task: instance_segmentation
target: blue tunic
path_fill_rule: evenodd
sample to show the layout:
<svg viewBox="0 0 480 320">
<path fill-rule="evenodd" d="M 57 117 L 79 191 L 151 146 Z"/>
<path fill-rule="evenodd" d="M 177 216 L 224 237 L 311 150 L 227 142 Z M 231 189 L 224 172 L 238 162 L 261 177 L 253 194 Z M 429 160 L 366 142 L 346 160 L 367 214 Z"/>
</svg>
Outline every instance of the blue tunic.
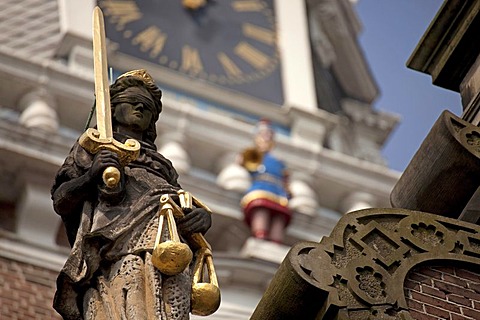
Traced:
<svg viewBox="0 0 480 320">
<path fill-rule="evenodd" d="M 288 207 L 288 193 L 285 185 L 286 179 L 285 173 L 286 169 L 284 163 L 269 153 L 263 155 L 262 163 L 258 166 L 256 171 L 251 171 L 252 182 L 251 186 L 247 191 L 241 201 L 244 211 L 246 223 L 250 224 L 252 212 L 257 208 L 267 209 L 272 214 L 277 214 L 285 216 L 287 225 L 291 217 L 291 212 Z"/>
<path fill-rule="evenodd" d="M 252 186 L 248 189 L 247 194 L 253 191 L 261 190 L 282 198 L 287 199 L 287 193 L 285 189 L 285 182 L 284 178 L 285 174 L 285 167 L 284 163 L 273 156 L 269 153 L 266 153 L 263 157 L 262 164 L 256 169 L 258 171 L 250 172 L 252 179 Z"/>
</svg>

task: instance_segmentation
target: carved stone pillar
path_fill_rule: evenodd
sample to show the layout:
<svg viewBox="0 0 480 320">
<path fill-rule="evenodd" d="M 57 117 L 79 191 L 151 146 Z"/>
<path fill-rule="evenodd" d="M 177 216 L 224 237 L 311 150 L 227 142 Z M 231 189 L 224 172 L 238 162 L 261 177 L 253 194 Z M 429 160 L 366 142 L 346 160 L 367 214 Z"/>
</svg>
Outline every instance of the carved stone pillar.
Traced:
<svg viewBox="0 0 480 320">
<path fill-rule="evenodd" d="M 16 230 L 19 237 L 24 241 L 49 248 L 56 247 L 56 240 L 57 232 L 61 220 L 58 215 L 54 212 L 50 196 L 50 191 L 51 183 L 50 179 L 46 180 L 45 176 L 36 175 L 32 172 L 28 172 L 23 176 L 24 183 L 22 192 L 16 206 Z"/>
<path fill-rule="evenodd" d="M 278 27 L 280 31 L 278 40 L 280 48 L 288 48 L 288 50 L 282 50 L 282 69 L 284 89 L 285 105 L 289 107 L 295 106 L 306 111 L 313 111 L 317 109 L 314 79 L 308 28 L 306 8 L 304 0 L 292 0 L 288 1 L 276 0 L 275 3 L 276 14 Z"/>
<path fill-rule="evenodd" d="M 58 131 L 59 122 L 56 110 L 56 106 L 53 97 L 44 90 L 30 92 L 20 100 L 19 105 L 22 111 L 19 121 L 23 126 L 30 128 L 36 128 L 52 132 Z"/>
<path fill-rule="evenodd" d="M 370 105 L 349 99 L 345 99 L 342 103 L 343 109 L 350 120 L 347 125 L 353 145 L 352 146 L 352 153 L 356 158 L 383 165 L 385 165 L 385 161 L 381 153 L 381 149 L 393 129 L 397 124 L 399 120 L 399 116 L 378 111 L 372 109 Z"/>
<path fill-rule="evenodd" d="M 185 137 L 182 135 L 172 135 L 166 134 L 161 137 L 161 140 L 166 142 L 161 145 L 160 149 L 159 147 L 159 152 L 164 156 L 171 161 L 174 167 L 178 173 L 186 173 L 190 171 L 191 165 L 190 159 L 188 154 L 184 146 Z"/>
<path fill-rule="evenodd" d="M 62 56 L 69 56 L 72 50 L 76 47 L 91 48 L 91 41 L 92 37 L 91 32 L 92 16 L 92 12 L 97 2 L 93 0 L 58 0 L 59 12 L 59 21 L 61 40 L 57 48 L 57 55 Z"/>
<path fill-rule="evenodd" d="M 307 112 L 299 108 L 293 107 L 289 111 L 289 118 L 291 119 L 292 125 L 291 139 L 295 145 L 306 147 L 310 150 L 317 152 L 322 150 L 326 137 L 333 127 L 337 125 L 337 117 L 322 110 L 317 110 L 314 112 Z"/>
<path fill-rule="evenodd" d="M 292 196 L 289 202 L 289 206 L 292 210 L 296 211 L 312 216 L 316 213 L 318 209 L 318 205 L 317 198 L 315 191 L 305 182 L 297 179 L 293 179 L 289 185 Z"/>
<path fill-rule="evenodd" d="M 364 192 L 353 192 L 343 199 L 340 209 L 342 213 L 347 213 L 355 211 L 374 207 L 376 204 L 376 200 L 374 196 L 368 193 Z"/>
<path fill-rule="evenodd" d="M 480 185 L 480 153 L 478 147 L 480 140 L 480 131 L 478 127 L 467 122 L 448 111 L 444 111 L 438 119 L 391 192 L 390 200 L 393 207 L 422 211 L 458 218 Z"/>
<path fill-rule="evenodd" d="M 237 153 L 228 153 L 221 157 L 217 165 L 220 169 L 217 178 L 217 184 L 226 189 L 240 192 L 244 192 L 250 187 L 251 181 L 250 175 L 246 169 L 237 163 L 236 159 Z"/>
</svg>

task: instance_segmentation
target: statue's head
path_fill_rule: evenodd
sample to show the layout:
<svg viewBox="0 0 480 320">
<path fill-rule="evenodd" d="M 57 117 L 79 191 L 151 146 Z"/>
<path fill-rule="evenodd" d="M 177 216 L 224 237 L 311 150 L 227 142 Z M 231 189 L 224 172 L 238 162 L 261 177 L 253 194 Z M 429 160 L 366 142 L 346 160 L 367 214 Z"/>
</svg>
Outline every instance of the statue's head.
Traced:
<svg viewBox="0 0 480 320">
<path fill-rule="evenodd" d="M 255 143 L 256 147 L 259 151 L 264 153 L 270 151 L 274 147 L 275 143 L 274 139 L 275 137 L 275 133 L 269 121 L 267 120 L 260 120 L 256 128 Z"/>
<path fill-rule="evenodd" d="M 112 123 L 114 127 L 118 124 L 119 116 L 115 116 L 117 107 L 126 104 L 134 105 L 141 103 L 145 108 L 149 110 L 151 114 L 151 118 L 147 119 L 140 119 L 138 126 L 143 130 L 143 140 L 152 144 L 153 144 L 156 138 L 156 129 L 155 124 L 162 110 L 162 105 L 161 101 L 162 93 L 146 70 L 142 69 L 139 70 L 135 70 L 125 73 L 118 77 L 115 83 L 110 86 L 110 92 L 112 111 Z M 143 121 L 149 121 L 146 123 L 140 123 Z"/>
</svg>

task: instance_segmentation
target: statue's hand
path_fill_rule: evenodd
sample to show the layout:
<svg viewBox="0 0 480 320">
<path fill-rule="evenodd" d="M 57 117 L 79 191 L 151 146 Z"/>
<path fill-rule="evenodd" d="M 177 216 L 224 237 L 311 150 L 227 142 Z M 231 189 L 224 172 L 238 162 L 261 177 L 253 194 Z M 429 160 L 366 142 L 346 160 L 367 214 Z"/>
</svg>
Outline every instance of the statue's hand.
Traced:
<svg viewBox="0 0 480 320">
<path fill-rule="evenodd" d="M 202 208 L 195 208 L 188 212 L 185 212 L 185 216 L 177 221 L 177 227 L 180 232 L 183 236 L 188 236 L 194 233 L 200 233 L 205 234 L 211 226 L 211 214 Z"/>
<path fill-rule="evenodd" d="M 106 150 L 102 150 L 95 154 L 91 168 L 87 172 L 91 180 L 94 180 L 98 182 L 102 182 L 102 175 L 104 171 L 107 167 L 113 166 L 120 170 L 121 168 L 118 158 L 118 156 L 116 153 Z"/>
</svg>

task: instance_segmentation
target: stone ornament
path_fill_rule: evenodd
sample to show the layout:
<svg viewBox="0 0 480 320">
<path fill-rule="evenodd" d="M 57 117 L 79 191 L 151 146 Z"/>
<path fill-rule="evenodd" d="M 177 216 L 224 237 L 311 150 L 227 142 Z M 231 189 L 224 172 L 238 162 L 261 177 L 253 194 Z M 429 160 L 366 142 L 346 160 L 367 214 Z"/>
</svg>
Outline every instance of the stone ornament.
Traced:
<svg viewBox="0 0 480 320">
<path fill-rule="evenodd" d="M 478 127 L 445 110 L 439 117 L 417 152 L 393 189 L 391 195 L 391 201 L 392 207 L 402 208 L 427 212 L 454 218 L 458 218 L 480 184 L 480 131 Z"/>
<path fill-rule="evenodd" d="M 474 270 L 480 266 L 480 227 L 473 224 L 423 212 L 400 209 L 367 209 L 345 215 L 339 222 L 329 237 L 324 237 L 319 243 L 311 242 L 303 242 L 294 246 L 286 257 L 254 313 L 251 319 L 347 319 L 351 320 L 378 319 L 415 319 L 410 314 L 404 291 L 404 282 L 412 270 L 420 266 L 453 266 Z M 273 303 L 276 307 L 270 308 Z"/>
</svg>

